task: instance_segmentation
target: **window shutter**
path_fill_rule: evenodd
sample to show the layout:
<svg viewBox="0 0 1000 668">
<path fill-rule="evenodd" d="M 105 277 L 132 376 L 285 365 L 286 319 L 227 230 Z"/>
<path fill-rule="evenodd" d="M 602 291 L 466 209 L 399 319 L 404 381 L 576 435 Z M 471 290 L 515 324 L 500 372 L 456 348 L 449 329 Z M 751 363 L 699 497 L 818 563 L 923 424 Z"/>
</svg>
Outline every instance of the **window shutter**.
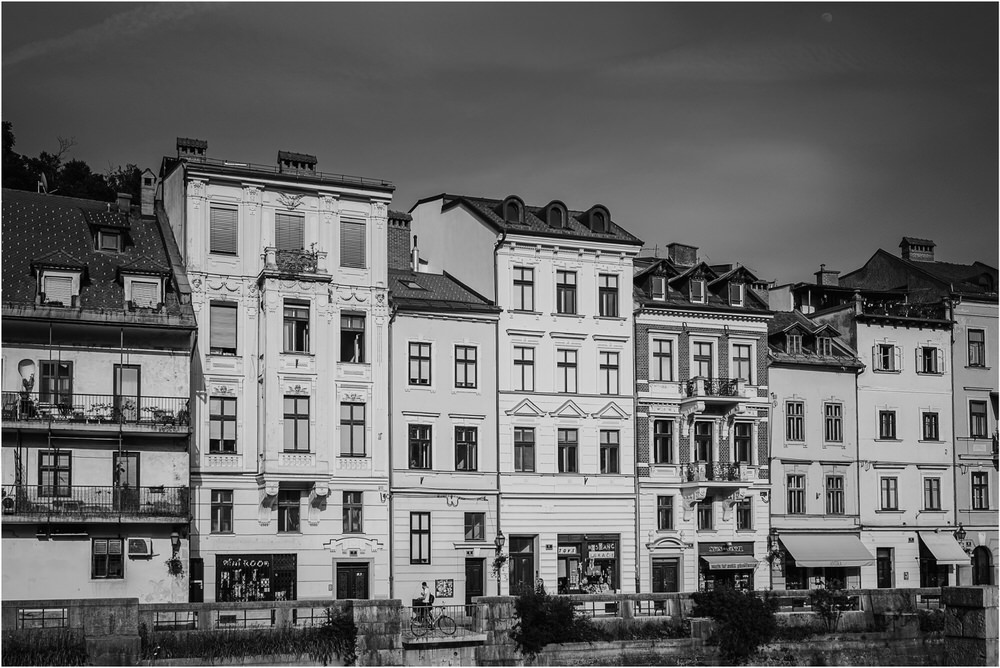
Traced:
<svg viewBox="0 0 1000 668">
<path fill-rule="evenodd" d="M 880 362 L 879 349 L 877 344 L 872 346 L 872 367 L 877 370 L 881 370 Z"/>
<path fill-rule="evenodd" d="M 940 349 L 936 349 L 937 363 L 937 373 L 945 374 L 945 359 L 943 350 L 939 348 Z"/>
<path fill-rule="evenodd" d="M 901 371 L 903 367 L 902 366 L 902 352 L 901 347 L 897 346 L 893 346 L 893 350 L 895 365 L 894 371 Z"/>
<path fill-rule="evenodd" d="M 343 220 L 341 224 L 341 266 L 346 267 L 365 268 L 365 238 L 366 226 L 364 222 Z"/>
<path fill-rule="evenodd" d="M 108 539 L 98 539 L 94 541 L 93 547 L 95 555 L 103 555 L 108 553 Z"/>
<path fill-rule="evenodd" d="M 304 218 L 299 215 L 280 213 L 275 213 L 275 241 L 277 250 L 302 250 L 305 248 L 304 239 Z"/>
<path fill-rule="evenodd" d="M 44 278 L 44 290 L 46 302 L 59 302 L 68 307 L 72 305 L 72 285 L 73 281 L 71 277 L 49 276 Z"/>
<path fill-rule="evenodd" d="M 210 316 L 210 348 L 236 349 L 237 309 L 235 305 L 221 304 L 212 304 Z"/>
<path fill-rule="evenodd" d="M 919 345 L 915 349 L 915 369 L 917 372 L 924 371 L 921 362 L 922 349 Z"/>
<path fill-rule="evenodd" d="M 159 303 L 159 286 L 156 282 L 142 281 L 132 281 L 131 286 L 131 300 L 136 307 L 156 307 Z"/>
<path fill-rule="evenodd" d="M 122 541 L 119 539 L 108 539 L 108 553 L 112 555 L 122 555 Z"/>
<path fill-rule="evenodd" d="M 237 210 L 228 208 L 212 207 L 210 211 L 210 252 L 215 253 L 238 254 Z"/>
</svg>

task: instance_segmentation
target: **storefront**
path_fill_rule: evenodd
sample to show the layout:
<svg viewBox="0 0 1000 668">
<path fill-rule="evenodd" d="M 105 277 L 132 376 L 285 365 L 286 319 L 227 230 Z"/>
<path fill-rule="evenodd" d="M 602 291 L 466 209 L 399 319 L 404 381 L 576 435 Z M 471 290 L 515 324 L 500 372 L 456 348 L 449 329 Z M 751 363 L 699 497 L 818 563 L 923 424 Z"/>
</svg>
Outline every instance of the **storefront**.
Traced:
<svg viewBox="0 0 1000 668">
<path fill-rule="evenodd" d="M 861 584 L 860 569 L 875 565 L 875 558 L 868 550 L 857 535 L 849 534 L 792 534 L 780 533 L 780 542 L 785 552 L 784 569 L 784 588 L 788 590 L 811 589 L 836 579 L 844 588 L 859 588 Z"/>
<path fill-rule="evenodd" d="M 297 558 L 295 554 L 244 554 L 240 555 L 216 555 L 216 602 L 230 602 L 296 600 Z"/>
<path fill-rule="evenodd" d="M 920 565 L 920 587 L 940 587 L 955 584 L 954 579 L 950 579 L 950 572 L 954 570 L 952 566 L 970 565 L 971 559 L 951 533 L 918 532 L 920 543 L 919 553 Z"/>
<path fill-rule="evenodd" d="M 759 563 L 753 556 L 753 542 L 730 542 L 728 543 L 700 543 L 698 547 L 699 563 L 699 591 L 710 591 L 722 587 L 751 590 L 754 588 L 754 572 Z"/>
<path fill-rule="evenodd" d="M 558 537 L 558 593 L 595 593 L 617 591 L 620 587 L 620 534 L 585 535 L 561 534 Z"/>
</svg>

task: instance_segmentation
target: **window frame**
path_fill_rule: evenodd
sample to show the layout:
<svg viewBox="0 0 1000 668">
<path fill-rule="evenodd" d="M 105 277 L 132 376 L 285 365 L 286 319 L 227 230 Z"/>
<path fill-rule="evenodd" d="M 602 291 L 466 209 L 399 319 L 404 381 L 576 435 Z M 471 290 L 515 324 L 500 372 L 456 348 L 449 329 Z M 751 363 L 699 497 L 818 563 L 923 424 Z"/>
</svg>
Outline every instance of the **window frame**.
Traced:
<svg viewBox="0 0 1000 668">
<path fill-rule="evenodd" d="M 562 315 L 578 315 L 578 309 L 577 272 L 568 270 L 556 269 L 556 313 Z"/>
<path fill-rule="evenodd" d="M 753 506 L 752 497 L 748 496 L 739 500 L 735 505 L 734 511 L 737 531 L 754 531 L 753 512 Z"/>
<path fill-rule="evenodd" d="M 362 364 L 367 363 L 365 346 L 367 333 L 367 314 L 363 312 L 343 311 L 340 315 L 340 340 L 339 363 Z M 347 360 L 348 343 L 356 343 L 357 360 L 352 354 Z M 360 326 L 356 323 L 360 321 Z"/>
<path fill-rule="evenodd" d="M 567 473 L 574 474 L 579 472 L 578 460 L 579 440 L 579 431 L 575 428 L 563 428 L 561 427 L 557 429 L 557 472 L 565 474 Z"/>
<path fill-rule="evenodd" d="M 305 250 L 305 215 L 301 213 L 290 212 L 286 211 L 276 211 L 274 214 L 274 246 L 277 251 L 282 251 L 299 252 Z M 285 235 L 301 236 L 302 241 L 300 247 L 286 247 L 279 242 L 283 241 L 279 238 L 279 225 L 283 223 L 289 224 L 294 223 L 298 226 L 295 230 L 289 229 Z"/>
<path fill-rule="evenodd" d="M 935 411 L 921 411 L 921 440 L 932 442 L 940 442 L 940 423 L 939 412 Z M 929 432 L 929 426 L 931 429 Z"/>
<path fill-rule="evenodd" d="M 465 541 L 472 542 L 485 541 L 485 512 L 465 512 L 463 525 Z"/>
<path fill-rule="evenodd" d="M 753 433 L 753 422 L 736 420 L 733 424 L 732 441 L 733 463 L 738 464 L 753 465 L 754 460 Z M 741 458 L 740 451 L 744 446 L 746 450 L 746 459 Z M 747 433 L 743 434 L 738 433 L 741 429 L 745 429 Z"/>
<path fill-rule="evenodd" d="M 886 511 L 899 511 L 898 494 L 898 477 L 894 476 L 883 476 L 879 478 L 880 500 L 879 510 Z"/>
<path fill-rule="evenodd" d="M 51 360 L 39 360 L 38 369 L 38 402 L 73 406 L 74 361 L 55 359 Z"/>
<path fill-rule="evenodd" d="M 366 430 L 366 404 L 362 402 L 340 402 L 340 457 L 367 457 Z M 360 433 L 361 444 L 360 452 L 356 451 L 356 441 L 355 437 L 356 433 Z M 360 408 L 360 421 L 357 417 L 356 411 Z M 345 416 L 345 407 L 349 412 Z M 360 432 L 355 430 L 360 426 Z M 346 452 L 344 446 L 348 446 Z"/>
<path fill-rule="evenodd" d="M 844 419 L 844 403 L 829 401 L 823 403 L 824 411 L 824 443 L 831 443 L 844 444 L 844 439 L 843 421 Z"/>
<path fill-rule="evenodd" d="M 674 419 L 654 418 L 652 426 L 653 463 L 659 465 L 673 465 L 677 461 L 674 452 Z M 662 424 L 667 426 L 666 430 L 658 431 L 657 426 Z"/>
<path fill-rule="evenodd" d="M 970 491 L 971 497 L 970 510 L 990 510 L 989 475 L 988 471 L 972 471 L 970 481 Z"/>
<path fill-rule="evenodd" d="M 729 283 L 729 306 L 742 307 L 745 303 L 745 285 L 741 283 Z M 733 291 L 735 287 L 736 291 L 735 298 Z"/>
<path fill-rule="evenodd" d="M 832 337 L 821 336 L 816 338 L 816 351 L 819 356 L 833 356 L 833 344 Z"/>
<path fill-rule="evenodd" d="M 455 344 L 454 349 L 455 374 L 454 383 L 456 389 L 478 389 L 478 347 L 466 344 Z M 471 382 L 469 381 L 470 369 L 472 378 Z M 468 357 L 471 350 L 471 359 Z M 460 358 L 460 352 L 464 355 Z M 464 377 L 464 381 L 459 379 Z"/>
<path fill-rule="evenodd" d="M 478 471 L 478 427 L 472 426 L 459 425 L 454 427 L 455 449 L 455 471 Z M 460 466 L 462 459 L 460 454 L 464 448 L 465 466 Z M 472 437 L 470 441 L 469 437 L 470 433 Z"/>
<path fill-rule="evenodd" d="M 873 371 L 888 373 L 899 373 L 902 369 L 901 349 L 897 344 L 886 342 L 876 342 L 873 347 Z"/>
<path fill-rule="evenodd" d="M 93 537 L 91 541 L 91 579 L 110 580 L 125 580 L 125 538 L 103 538 Z M 106 547 L 102 553 L 98 551 L 98 544 L 102 544 Z M 112 545 L 117 545 L 117 553 L 112 552 Z M 118 568 L 111 570 L 114 563 Z M 103 569 L 98 565 L 103 561 Z"/>
<path fill-rule="evenodd" d="M 433 350 L 431 342 L 421 341 L 408 341 L 408 386 L 415 387 L 431 387 L 433 378 L 432 367 Z M 426 369 L 426 378 L 423 376 Z M 418 373 L 414 374 L 414 368 Z"/>
<path fill-rule="evenodd" d="M 941 496 L 941 478 L 937 476 L 930 476 L 922 478 L 923 502 L 923 510 L 928 511 L 942 511 Z"/>
<path fill-rule="evenodd" d="M 983 400 L 969 400 L 968 404 L 969 408 L 968 412 L 969 416 L 969 437 L 972 439 L 988 439 L 989 435 L 988 402 Z M 977 407 L 981 407 L 982 411 L 975 410 Z"/>
<path fill-rule="evenodd" d="M 615 318 L 620 317 L 619 312 L 619 286 L 620 282 L 618 274 L 598 273 L 598 313 L 599 317 L 610 318 Z"/>
<path fill-rule="evenodd" d="M 650 284 L 650 297 L 655 301 L 665 301 L 668 292 L 667 277 L 663 276 L 652 276 Z"/>
<path fill-rule="evenodd" d="M 342 496 L 342 534 L 364 534 L 364 495 L 363 491 L 356 491 L 344 490 Z"/>
<path fill-rule="evenodd" d="M 650 371 L 656 371 L 651 376 L 650 380 L 654 382 L 673 382 L 675 378 L 674 364 L 675 360 L 674 354 L 675 346 L 675 339 L 663 337 L 659 337 L 653 336 L 650 341 Z M 664 364 L 666 364 L 666 374 L 664 374 Z M 667 344 L 665 351 L 663 344 Z"/>
<path fill-rule="evenodd" d="M 278 493 L 275 503 L 275 507 L 277 511 L 277 534 L 301 534 L 301 513 L 302 491 L 298 489 L 283 489 L 279 487 Z"/>
<path fill-rule="evenodd" d="M 234 534 L 234 490 L 230 489 L 210 489 L 210 534 Z M 228 523 L 228 531 L 223 527 Z"/>
<path fill-rule="evenodd" d="M 693 447 L 693 463 L 711 463 L 715 461 L 714 456 L 715 452 L 715 423 L 711 420 L 696 420 L 694 424 Z M 707 427 L 707 433 L 699 433 L 699 430 Z M 707 457 L 703 459 L 702 455 L 707 453 Z M 707 452 L 703 449 L 707 447 Z"/>
<path fill-rule="evenodd" d="M 919 345 L 916 350 L 916 354 L 918 360 L 917 373 L 923 375 L 942 375 L 945 371 L 943 367 L 943 351 L 936 346 L 930 345 Z"/>
<path fill-rule="evenodd" d="M 967 366 L 977 368 L 987 368 L 986 351 L 986 329 L 970 328 L 967 331 Z M 973 333 L 978 334 L 981 338 L 977 341 L 973 340 Z"/>
<path fill-rule="evenodd" d="M 755 347 L 754 342 L 739 340 L 731 342 L 730 346 L 731 360 L 731 372 L 730 376 L 731 380 L 743 379 L 749 386 L 754 384 L 753 377 L 755 353 Z M 740 375 L 741 371 L 740 366 L 746 366 L 746 373 L 745 377 Z M 742 357 L 738 356 L 740 352 L 745 349 L 746 357 Z"/>
<path fill-rule="evenodd" d="M 209 454 L 234 454 L 238 452 L 238 406 L 236 397 L 226 396 L 209 396 Z M 219 423 L 219 438 L 213 438 L 213 427 L 215 423 Z M 227 425 L 231 426 L 233 439 L 225 439 Z M 213 405 L 217 401 L 220 411 L 215 413 Z M 227 413 L 225 408 L 230 405 L 232 406 L 232 414 Z M 231 441 L 231 447 L 226 446 L 226 441 Z"/>
<path fill-rule="evenodd" d="M 301 395 L 291 395 L 285 394 L 283 398 L 283 422 L 284 426 L 283 439 L 283 451 L 287 453 L 311 453 L 311 436 L 310 431 L 311 409 L 310 397 Z M 293 447 L 289 448 L 287 440 L 288 435 L 287 426 L 290 419 L 294 424 L 293 435 Z M 305 437 L 306 445 L 305 449 L 299 448 L 299 429 L 303 424 L 305 428 Z M 288 412 L 287 400 L 293 400 L 293 412 Z M 301 408 L 300 401 L 305 401 L 305 413 L 299 412 Z"/>
<path fill-rule="evenodd" d="M 534 287 L 534 267 L 514 265 L 513 270 L 513 297 L 512 301 L 513 305 L 512 311 L 535 312 Z"/>
<path fill-rule="evenodd" d="M 794 355 L 803 353 L 803 337 L 801 334 L 789 333 L 786 336 L 786 353 Z"/>
<path fill-rule="evenodd" d="M 599 435 L 599 459 L 600 473 L 610 475 L 621 473 L 620 459 L 621 441 L 621 435 L 620 430 L 614 429 L 601 429 Z"/>
<path fill-rule="evenodd" d="M 691 378 L 702 377 L 708 380 L 713 380 L 716 376 L 715 359 L 716 341 L 700 340 L 692 340 L 690 343 L 691 365 Z M 707 368 L 707 374 L 702 374 L 702 367 Z M 708 351 L 706 355 L 705 350 Z"/>
<path fill-rule="evenodd" d="M 556 350 L 557 386 L 560 392 L 571 394 L 576 394 L 579 388 L 578 381 L 578 350 L 571 348 L 559 348 Z"/>
<path fill-rule="evenodd" d="M 417 423 L 407 424 L 407 440 L 408 466 L 409 470 L 432 470 L 433 464 L 433 426 L 429 424 Z"/>
<path fill-rule="evenodd" d="M 97 233 L 97 246 L 96 250 L 100 252 L 113 253 L 119 253 L 123 252 L 123 242 L 124 236 L 121 230 L 115 229 L 99 229 Z M 105 239 L 114 241 L 113 246 L 105 247 Z"/>
<path fill-rule="evenodd" d="M 802 515 L 806 514 L 806 475 L 799 473 L 786 474 L 786 503 L 785 514 L 792 515 Z"/>
<path fill-rule="evenodd" d="M 410 511 L 410 564 L 431 564 L 431 513 L 427 511 Z M 418 520 L 415 527 L 414 520 Z"/>
<path fill-rule="evenodd" d="M 707 304 L 707 287 L 705 279 L 701 278 L 697 278 L 689 281 L 689 299 L 691 303 L 700 304 Z"/>
<path fill-rule="evenodd" d="M 72 496 L 72 451 L 60 449 L 47 449 L 38 451 L 37 463 L 38 473 L 38 496 L 45 498 L 68 497 Z M 61 473 L 65 473 L 65 483 L 60 482 Z M 46 479 L 51 481 L 46 483 Z"/>
<path fill-rule="evenodd" d="M 311 345 L 310 335 L 311 323 L 311 308 L 308 301 L 286 299 L 283 303 L 282 336 L 282 352 L 294 354 L 309 354 Z"/>
<path fill-rule="evenodd" d="M 535 384 L 535 380 L 534 357 L 535 347 L 531 346 L 514 346 L 513 362 L 515 371 L 514 375 L 515 385 L 514 390 L 521 392 L 534 392 Z"/>
<path fill-rule="evenodd" d="M 657 531 L 674 531 L 674 507 L 672 495 L 658 495 L 656 509 L 657 527 Z"/>
<path fill-rule="evenodd" d="M 361 219 L 341 217 L 339 231 L 340 259 L 340 268 L 365 270 L 368 266 L 367 259 L 367 236 L 368 226 L 365 220 Z M 351 240 L 360 245 L 352 250 L 358 254 L 356 260 L 349 251 L 347 239 L 351 235 Z"/>
<path fill-rule="evenodd" d="M 535 434 L 535 429 L 532 427 L 525 427 L 515 426 L 513 438 L 513 453 L 514 455 L 513 466 L 515 472 L 535 472 L 535 447 L 536 443 Z M 530 439 L 525 437 L 530 436 Z"/>
<path fill-rule="evenodd" d="M 228 206 L 212 203 L 209 207 L 209 254 L 214 255 L 220 255 L 228 257 L 239 257 L 239 211 L 238 207 Z M 234 216 L 232 234 L 232 250 L 218 250 L 214 242 L 218 239 L 221 243 L 222 240 L 219 235 L 214 234 L 216 220 L 214 215 L 216 211 L 230 213 Z M 220 220 L 219 225 L 223 224 Z"/>
<path fill-rule="evenodd" d="M 210 301 L 209 334 L 209 354 L 216 355 L 236 356 L 238 349 L 238 331 L 239 313 L 237 301 L 217 300 Z M 216 310 L 221 309 L 231 310 L 231 317 L 234 324 L 232 334 L 232 347 L 226 346 L 214 346 L 213 343 L 229 343 L 228 337 L 224 340 L 217 340 L 213 333 L 213 322 L 218 318 L 222 318 L 222 313 Z M 219 331 L 219 337 L 227 336 L 223 331 Z"/>
<path fill-rule="evenodd" d="M 698 531 L 715 531 L 715 518 L 714 497 L 709 497 L 696 502 L 696 526 Z"/>
<path fill-rule="evenodd" d="M 619 352 L 614 351 L 598 350 L 599 368 L 600 394 L 608 396 L 616 396 L 620 394 L 620 357 Z M 614 392 L 611 391 L 612 387 L 612 378 L 614 382 Z"/>
<path fill-rule="evenodd" d="M 897 440 L 897 429 L 896 410 L 892 409 L 877 409 L 878 429 L 878 436 L 877 440 Z"/>
<path fill-rule="evenodd" d="M 786 424 L 785 437 L 786 442 L 793 442 L 798 443 L 805 442 L 805 401 L 797 399 L 793 399 L 785 401 L 785 420 Z"/>
<path fill-rule="evenodd" d="M 825 500 L 826 514 L 839 516 L 846 514 L 845 498 L 845 476 L 838 474 L 827 474 L 825 477 Z"/>
</svg>

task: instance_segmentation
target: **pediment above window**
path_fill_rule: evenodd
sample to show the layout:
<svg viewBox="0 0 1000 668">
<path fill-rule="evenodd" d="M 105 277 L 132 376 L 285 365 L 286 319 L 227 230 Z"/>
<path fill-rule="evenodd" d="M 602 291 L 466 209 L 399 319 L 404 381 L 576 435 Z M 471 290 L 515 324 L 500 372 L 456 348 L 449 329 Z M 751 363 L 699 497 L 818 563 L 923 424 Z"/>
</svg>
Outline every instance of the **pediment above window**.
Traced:
<svg viewBox="0 0 1000 668">
<path fill-rule="evenodd" d="M 505 413 L 509 415 L 536 417 L 540 417 L 546 414 L 541 410 L 532 402 L 528 399 L 524 399 L 513 408 Z"/>
<path fill-rule="evenodd" d="M 572 400 L 568 400 L 549 415 L 556 417 L 561 417 L 584 418 L 587 414 L 574 402 Z"/>
</svg>

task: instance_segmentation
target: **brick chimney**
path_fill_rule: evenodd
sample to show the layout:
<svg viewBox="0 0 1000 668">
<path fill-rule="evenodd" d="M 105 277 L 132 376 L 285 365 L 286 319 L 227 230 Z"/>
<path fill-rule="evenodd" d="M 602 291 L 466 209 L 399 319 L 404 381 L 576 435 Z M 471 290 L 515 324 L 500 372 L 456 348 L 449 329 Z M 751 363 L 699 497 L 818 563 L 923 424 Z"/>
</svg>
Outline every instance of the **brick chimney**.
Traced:
<svg viewBox="0 0 1000 668">
<path fill-rule="evenodd" d="M 191 161 L 204 162 L 207 152 L 207 141 L 196 139 L 178 137 L 176 141 L 177 157 Z"/>
<path fill-rule="evenodd" d="M 316 173 L 317 160 L 316 156 L 286 151 L 279 151 L 277 161 L 280 173 L 299 174 L 311 175 Z"/>
<path fill-rule="evenodd" d="M 926 262 L 934 262 L 934 248 L 935 244 L 932 240 L 909 237 L 903 237 L 899 245 L 901 249 L 901 256 L 904 260 Z"/>
<path fill-rule="evenodd" d="M 814 274 L 816 278 L 816 284 L 824 286 L 839 286 L 839 270 L 827 270 L 825 264 L 820 264 L 820 270 Z"/>
<path fill-rule="evenodd" d="M 676 265 L 683 266 L 694 266 L 697 262 L 697 252 L 698 248 L 693 246 L 677 243 L 672 243 L 667 245 L 668 251 L 668 257 L 670 261 Z"/>
<path fill-rule="evenodd" d="M 418 271 L 412 267 L 410 244 L 410 225 L 412 218 L 409 214 L 390 210 L 388 214 L 387 229 L 388 269 Z"/>
<path fill-rule="evenodd" d="M 117 204 L 118 210 L 126 214 L 130 212 L 132 196 L 131 194 L 123 193 L 117 193 Z"/>
<path fill-rule="evenodd" d="M 146 216 L 151 216 L 154 212 L 154 204 L 157 181 L 157 177 L 151 170 L 147 168 L 142 173 L 140 177 L 141 181 L 141 215 Z"/>
</svg>

